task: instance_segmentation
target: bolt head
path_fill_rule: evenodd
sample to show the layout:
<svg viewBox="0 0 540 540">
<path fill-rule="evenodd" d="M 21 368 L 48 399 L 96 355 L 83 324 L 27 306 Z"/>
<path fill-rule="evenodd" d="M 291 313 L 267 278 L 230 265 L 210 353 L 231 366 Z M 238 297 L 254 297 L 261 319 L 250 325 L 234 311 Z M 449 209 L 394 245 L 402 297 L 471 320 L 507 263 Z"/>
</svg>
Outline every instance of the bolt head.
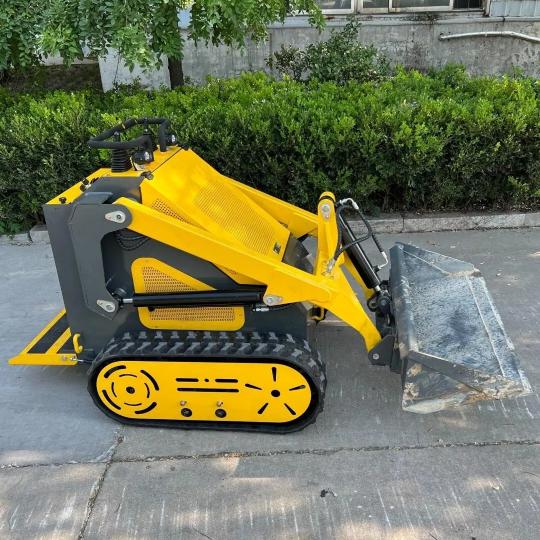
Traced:
<svg viewBox="0 0 540 540">
<path fill-rule="evenodd" d="M 322 216 L 324 220 L 328 220 L 330 218 L 331 212 L 331 208 L 330 204 L 326 203 L 324 203 L 320 208 L 322 215 Z"/>
<path fill-rule="evenodd" d="M 374 360 L 379 360 L 380 356 L 378 353 L 374 353 L 372 356 Z"/>
<path fill-rule="evenodd" d="M 266 295 L 263 299 L 264 303 L 269 306 L 272 306 L 281 304 L 283 300 L 283 298 L 279 296 L 273 295 Z"/>
</svg>

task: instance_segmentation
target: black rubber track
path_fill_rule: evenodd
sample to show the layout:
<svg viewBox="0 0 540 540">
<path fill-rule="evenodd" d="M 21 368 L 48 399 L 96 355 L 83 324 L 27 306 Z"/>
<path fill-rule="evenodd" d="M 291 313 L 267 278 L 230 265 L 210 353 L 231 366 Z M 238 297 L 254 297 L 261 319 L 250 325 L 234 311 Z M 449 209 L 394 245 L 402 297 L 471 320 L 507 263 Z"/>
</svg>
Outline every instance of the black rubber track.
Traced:
<svg viewBox="0 0 540 540">
<path fill-rule="evenodd" d="M 300 430 L 312 423 L 323 408 L 326 385 L 325 367 L 318 352 L 311 347 L 306 340 L 287 334 L 248 332 L 178 331 L 147 331 L 134 335 L 129 333 L 113 338 L 95 360 L 89 372 L 88 389 L 96 405 L 107 415 L 120 422 L 131 425 L 193 429 L 205 429 L 251 431 L 274 433 L 288 433 Z M 311 384 L 312 400 L 308 410 L 300 417 L 290 422 L 279 424 L 218 421 L 154 420 L 133 420 L 117 415 L 103 405 L 96 391 L 95 381 L 99 372 L 111 362 L 119 360 L 186 361 L 203 360 L 209 361 L 260 362 L 280 363 L 288 365 L 301 372 Z"/>
</svg>

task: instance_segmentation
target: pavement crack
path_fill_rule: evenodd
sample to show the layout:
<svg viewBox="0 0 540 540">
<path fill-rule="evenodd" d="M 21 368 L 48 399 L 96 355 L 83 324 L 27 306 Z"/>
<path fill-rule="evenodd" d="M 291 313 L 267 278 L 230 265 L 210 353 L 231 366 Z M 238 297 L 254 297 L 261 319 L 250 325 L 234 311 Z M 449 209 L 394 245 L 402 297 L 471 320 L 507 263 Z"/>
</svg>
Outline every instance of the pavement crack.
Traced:
<svg viewBox="0 0 540 540">
<path fill-rule="evenodd" d="M 113 463 L 152 462 L 169 461 L 195 459 L 240 458 L 281 456 L 286 455 L 303 455 L 307 454 L 323 456 L 332 455 L 341 452 L 369 452 L 392 451 L 408 451 L 447 448 L 455 448 L 505 446 L 511 446 L 518 445 L 531 446 L 540 444 L 540 440 L 522 440 L 516 441 L 505 440 L 501 441 L 470 442 L 464 443 L 439 443 L 431 445 L 385 446 L 351 447 L 337 447 L 326 449 L 307 449 L 285 450 L 255 451 L 240 452 L 230 451 L 201 454 L 194 454 L 188 455 L 184 454 L 163 456 L 131 457 L 125 457 L 117 459 L 113 459 Z"/>
<path fill-rule="evenodd" d="M 116 431 L 115 435 L 115 439 L 112 445 L 100 455 L 89 461 L 92 463 L 106 463 L 111 461 L 120 443 L 124 441 L 124 436 L 120 434 L 122 429 Z"/>
<path fill-rule="evenodd" d="M 99 458 L 99 463 L 104 463 L 105 465 L 103 470 L 92 487 L 87 504 L 84 518 L 77 539 L 79 540 L 83 540 L 95 505 L 98 497 L 106 478 L 108 472 L 113 462 L 114 456 L 120 444 L 123 442 L 124 438 L 120 430 L 116 435 L 115 443 L 104 453 L 95 460 L 91 460 L 90 463 L 96 463 Z"/>
<path fill-rule="evenodd" d="M 205 538 L 206 538 L 209 540 L 214 540 L 212 537 L 204 533 L 198 529 L 194 527 L 192 527 L 191 530 L 192 530 Z"/>
<path fill-rule="evenodd" d="M 293 455 L 315 455 L 324 456 L 331 455 L 341 452 L 374 452 L 397 451 L 409 451 L 452 448 L 464 448 L 475 447 L 479 448 L 505 446 L 531 446 L 540 445 L 540 440 L 512 440 L 469 442 L 446 442 L 422 445 L 410 445 L 394 446 L 390 445 L 378 446 L 352 447 L 314 448 L 259 451 L 225 451 L 202 454 L 186 454 L 155 456 L 116 457 L 117 449 L 125 437 L 118 435 L 114 445 L 102 455 L 107 457 L 98 462 L 97 458 L 90 460 L 73 461 L 58 463 L 10 464 L 0 465 L 0 470 L 45 467 L 57 467 L 69 465 L 87 465 L 104 463 L 107 471 L 112 463 L 141 463 L 197 459 L 240 458 L 249 458 Z M 536 475 L 527 471 L 523 473 Z"/>
</svg>

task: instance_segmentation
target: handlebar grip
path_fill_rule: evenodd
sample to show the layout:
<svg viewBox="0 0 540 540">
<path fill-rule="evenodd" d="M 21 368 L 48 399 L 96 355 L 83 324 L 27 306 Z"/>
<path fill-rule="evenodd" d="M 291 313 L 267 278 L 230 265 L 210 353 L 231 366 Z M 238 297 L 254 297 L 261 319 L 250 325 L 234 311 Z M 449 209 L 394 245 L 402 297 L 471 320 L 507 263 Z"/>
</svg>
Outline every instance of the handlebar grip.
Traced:
<svg viewBox="0 0 540 540">
<path fill-rule="evenodd" d="M 88 145 L 93 148 L 106 149 L 121 149 L 125 150 L 132 149 L 141 145 L 148 141 L 148 137 L 144 135 L 140 136 L 140 137 L 126 141 L 111 141 L 93 138 L 88 141 Z"/>
<path fill-rule="evenodd" d="M 158 134 L 159 149 L 163 152 L 167 150 L 167 131 L 170 126 L 170 121 L 165 118 L 149 118 L 135 119 L 131 118 L 122 123 L 115 126 L 93 137 L 88 141 L 88 145 L 93 148 L 106 149 L 115 149 L 126 150 L 135 148 L 148 142 L 148 135 L 142 135 L 134 139 L 123 141 L 111 141 L 107 140 L 119 133 L 124 133 L 136 125 L 159 125 Z"/>
</svg>

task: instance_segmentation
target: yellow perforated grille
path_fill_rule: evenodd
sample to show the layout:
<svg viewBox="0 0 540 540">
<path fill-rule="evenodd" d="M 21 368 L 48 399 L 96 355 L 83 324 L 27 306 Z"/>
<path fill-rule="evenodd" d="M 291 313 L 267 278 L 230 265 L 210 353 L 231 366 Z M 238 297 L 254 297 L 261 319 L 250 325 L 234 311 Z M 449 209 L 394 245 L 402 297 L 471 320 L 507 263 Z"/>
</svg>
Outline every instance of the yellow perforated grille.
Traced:
<svg viewBox="0 0 540 540">
<path fill-rule="evenodd" d="M 200 190 L 196 197 L 195 202 L 200 209 L 212 220 L 218 224 L 226 231 L 231 234 L 245 246 L 260 253 L 267 254 L 274 248 L 274 232 L 272 226 L 264 220 L 247 204 L 232 191 L 221 185 L 216 184 L 206 186 Z"/>
<path fill-rule="evenodd" d="M 204 308 L 157 308 L 149 312 L 149 318 L 153 321 L 181 321 L 204 322 L 231 322 L 235 321 L 236 316 L 233 308 L 222 307 L 208 307 Z"/>
<path fill-rule="evenodd" d="M 143 266 L 141 269 L 143 280 L 145 293 L 170 293 L 194 291 L 195 288 L 164 273 L 151 266 Z"/>
<path fill-rule="evenodd" d="M 203 307 L 199 308 L 187 307 L 172 308 L 168 307 L 151 309 L 145 308 L 139 308 L 139 315 L 142 323 L 149 328 L 159 329 L 210 330 L 238 330 L 244 325 L 244 310 L 240 307 Z M 192 291 L 213 290 L 211 287 L 182 272 L 155 259 L 138 259 L 133 263 L 132 270 L 134 283 L 136 292 L 151 294 L 164 293 L 179 293 Z"/>
<path fill-rule="evenodd" d="M 152 205 L 152 208 L 162 213 L 170 216 L 182 221 L 186 222 L 186 220 L 179 214 L 163 201 L 160 199 L 155 199 Z"/>
<path fill-rule="evenodd" d="M 235 319 L 235 312 L 233 308 L 221 307 L 207 307 L 205 308 L 157 308 L 153 310 L 149 310 L 149 318 L 154 321 L 234 321 Z M 147 293 L 169 293 L 195 291 L 197 289 L 162 272 L 151 266 L 143 266 L 142 273 L 145 291 Z"/>
</svg>

